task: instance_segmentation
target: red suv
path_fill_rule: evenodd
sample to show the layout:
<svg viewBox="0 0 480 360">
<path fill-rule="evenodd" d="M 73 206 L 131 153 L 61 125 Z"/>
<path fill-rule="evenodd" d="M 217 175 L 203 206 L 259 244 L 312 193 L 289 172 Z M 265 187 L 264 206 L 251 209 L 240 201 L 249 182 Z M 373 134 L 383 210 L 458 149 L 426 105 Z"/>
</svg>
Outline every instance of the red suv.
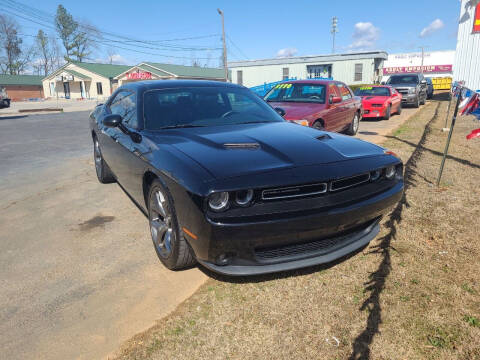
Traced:
<svg viewBox="0 0 480 360">
<path fill-rule="evenodd" d="M 361 99 L 355 96 L 349 87 L 342 82 L 327 80 L 297 80 L 282 83 L 275 86 L 272 90 L 268 92 L 264 99 L 281 114 L 283 115 L 286 120 L 309 126 L 322 130 L 337 132 L 344 132 L 350 135 L 355 135 L 358 131 L 360 119 L 362 118 L 363 112 Z"/>
</svg>

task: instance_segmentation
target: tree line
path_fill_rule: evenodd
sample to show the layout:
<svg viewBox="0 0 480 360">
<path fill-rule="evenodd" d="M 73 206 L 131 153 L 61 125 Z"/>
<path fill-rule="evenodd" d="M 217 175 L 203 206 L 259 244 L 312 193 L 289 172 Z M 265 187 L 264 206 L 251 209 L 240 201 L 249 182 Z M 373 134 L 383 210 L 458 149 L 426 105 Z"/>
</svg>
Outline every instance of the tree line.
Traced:
<svg viewBox="0 0 480 360">
<path fill-rule="evenodd" d="M 23 41 L 27 36 L 21 33 L 21 27 L 14 18 L 0 13 L 0 74 L 16 75 L 24 73 L 28 70 L 32 70 L 36 74 L 45 76 L 66 62 L 74 60 L 83 61 L 87 59 L 96 46 L 95 38 L 99 39 L 100 33 L 94 26 L 79 22 L 68 12 L 64 6 L 58 5 L 54 21 L 55 33 L 48 35 L 40 28 L 37 33 L 31 46 L 27 46 Z M 60 40 L 60 47 L 57 40 Z"/>
</svg>

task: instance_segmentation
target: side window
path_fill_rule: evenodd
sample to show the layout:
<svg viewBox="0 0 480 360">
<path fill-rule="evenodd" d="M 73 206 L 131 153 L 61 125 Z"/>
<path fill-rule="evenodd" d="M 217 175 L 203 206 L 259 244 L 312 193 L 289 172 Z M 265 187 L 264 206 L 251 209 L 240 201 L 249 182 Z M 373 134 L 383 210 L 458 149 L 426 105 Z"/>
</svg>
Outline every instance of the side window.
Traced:
<svg viewBox="0 0 480 360">
<path fill-rule="evenodd" d="M 132 92 L 126 91 L 120 91 L 115 97 L 109 106 L 110 112 L 122 116 L 123 120 L 122 122 L 129 127 L 134 128 L 138 128 L 137 112 L 136 103 L 136 94 Z"/>
<path fill-rule="evenodd" d="M 337 85 L 340 91 L 341 96 L 343 101 L 348 100 L 352 98 L 352 93 L 351 95 L 350 91 L 346 85 L 339 83 Z"/>
<path fill-rule="evenodd" d="M 329 86 L 329 94 L 330 100 L 333 97 L 340 97 L 340 93 L 337 87 L 334 83 L 330 83 Z"/>
<path fill-rule="evenodd" d="M 363 75 L 363 64 L 361 63 L 357 64 L 355 64 L 354 79 L 354 81 L 362 81 Z"/>
</svg>

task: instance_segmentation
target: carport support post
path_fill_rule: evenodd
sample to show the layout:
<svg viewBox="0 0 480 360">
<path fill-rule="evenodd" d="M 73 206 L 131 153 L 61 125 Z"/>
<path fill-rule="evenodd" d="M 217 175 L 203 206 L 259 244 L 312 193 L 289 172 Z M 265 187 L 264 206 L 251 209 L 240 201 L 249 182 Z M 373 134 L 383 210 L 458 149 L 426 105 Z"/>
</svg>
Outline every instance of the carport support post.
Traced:
<svg viewBox="0 0 480 360">
<path fill-rule="evenodd" d="M 445 128 L 449 127 L 448 126 L 448 119 L 451 106 L 452 100 L 453 98 L 452 93 L 450 90 L 449 97 L 449 102 L 448 106 L 447 111 L 445 122 Z"/>
<path fill-rule="evenodd" d="M 459 107 L 461 100 L 461 93 L 460 91 L 456 105 L 450 128 L 448 137 L 444 152 L 442 161 L 436 184 L 437 188 L 439 186 L 443 171 L 448 151 L 456 120 L 457 114 L 458 116 Z"/>
</svg>

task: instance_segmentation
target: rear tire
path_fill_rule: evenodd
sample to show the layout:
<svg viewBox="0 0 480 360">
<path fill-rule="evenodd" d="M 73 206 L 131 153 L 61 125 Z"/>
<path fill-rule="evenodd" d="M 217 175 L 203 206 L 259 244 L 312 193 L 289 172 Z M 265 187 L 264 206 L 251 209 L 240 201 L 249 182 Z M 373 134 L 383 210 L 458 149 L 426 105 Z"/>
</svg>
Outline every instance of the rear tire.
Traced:
<svg viewBox="0 0 480 360">
<path fill-rule="evenodd" d="M 427 96 L 426 94 L 425 96 L 421 102 L 420 101 L 420 105 L 425 105 Z"/>
<path fill-rule="evenodd" d="M 115 178 L 112 172 L 106 163 L 102 156 L 98 140 L 95 135 L 93 139 L 94 145 L 94 161 L 96 172 L 97 177 L 100 183 L 104 184 L 116 182 Z"/>
<path fill-rule="evenodd" d="M 163 265 L 171 270 L 177 270 L 195 265 L 196 261 L 193 252 L 185 239 L 178 223 L 176 213 L 171 195 L 167 188 L 156 178 L 150 186 L 148 194 L 148 213 L 150 230 L 152 239 L 156 253 Z"/>
<path fill-rule="evenodd" d="M 385 115 L 384 118 L 385 120 L 389 120 L 391 116 L 391 105 L 389 104 Z"/>
<path fill-rule="evenodd" d="M 345 133 L 348 135 L 353 136 L 358 132 L 359 127 L 360 117 L 358 112 L 355 112 L 354 118 L 353 119 Z"/>
</svg>

